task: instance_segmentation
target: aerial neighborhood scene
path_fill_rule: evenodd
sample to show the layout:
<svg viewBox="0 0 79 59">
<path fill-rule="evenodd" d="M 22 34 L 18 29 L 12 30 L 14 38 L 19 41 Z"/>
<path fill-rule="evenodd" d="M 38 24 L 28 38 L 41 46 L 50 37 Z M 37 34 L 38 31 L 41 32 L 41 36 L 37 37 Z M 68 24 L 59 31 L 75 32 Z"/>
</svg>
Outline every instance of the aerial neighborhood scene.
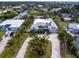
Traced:
<svg viewBox="0 0 79 59">
<path fill-rule="evenodd" d="M 50 1 L 52 2 L 44 1 L 35 2 L 31 1 L 19 1 L 13 2 L 7 1 L 9 2 L 0 2 L 0 58 L 79 58 L 79 2 L 71 2 L 63 1 L 65 2 L 55 1 Z"/>
</svg>

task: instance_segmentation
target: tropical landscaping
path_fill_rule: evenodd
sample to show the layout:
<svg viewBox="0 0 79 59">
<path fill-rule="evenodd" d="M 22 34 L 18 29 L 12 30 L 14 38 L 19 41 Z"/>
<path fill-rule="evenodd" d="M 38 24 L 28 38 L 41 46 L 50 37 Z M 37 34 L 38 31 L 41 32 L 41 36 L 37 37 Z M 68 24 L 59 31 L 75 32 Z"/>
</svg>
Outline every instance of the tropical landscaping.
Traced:
<svg viewBox="0 0 79 59">
<path fill-rule="evenodd" d="M 2 12 L 5 8 L 6 11 L 8 7 L 9 8 L 13 10 L 15 12 L 9 13 L 0 13 L 0 22 L 5 21 L 7 19 L 12 20 L 14 19 L 15 21 L 18 20 L 24 21 L 24 23 L 22 23 L 22 26 L 18 27 L 16 31 L 12 31 L 13 35 L 11 37 L 8 33 L 6 37 L 5 33 L 6 34 L 5 32 L 10 32 L 11 29 L 15 29 L 17 27 L 11 27 L 9 26 L 9 30 L 6 30 L 7 27 L 7 26 L 10 25 L 11 24 L 6 25 L 1 25 L 1 27 L 5 29 L 5 30 L 0 30 L 0 54 L 0 58 L 79 58 L 79 53 L 77 49 L 76 44 L 73 43 L 76 41 L 76 38 L 79 38 L 79 27 L 78 23 L 79 24 L 79 2 L 78 4 L 74 2 L 73 3 L 71 2 L 66 3 L 68 2 L 63 3 L 65 2 L 20 2 L 14 3 L 9 2 L 10 3 L 11 3 L 11 6 L 7 5 L 9 6 L 3 7 L 5 6 L 0 6 Z M 77 23 L 76 25 L 78 25 L 78 26 L 71 26 L 74 27 L 78 28 L 77 30 L 78 34 L 74 34 L 68 30 L 69 27 L 68 26 L 72 23 Z M 4 35 L 5 35 L 5 36 L 3 40 L 2 38 L 3 36 Z M 7 42 L 8 43 L 4 44 L 5 42 L 6 40 Z M 67 16 L 62 16 L 65 14 Z M 2 47 L 1 46 L 5 45 L 6 46 Z M 5 4 L 7 3 L 8 5 L 8 2 L 7 1 Z M 20 24 L 18 25 L 17 23 L 17 26 L 21 25 Z M 37 20 L 36 22 L 35 23 L 36 18 Z M 73 27 L 73 29 L 71 28 L 72 30 L 74 29 L 76 31 Z M 17 18 L 18 13 L 19 15 Z M 26 13 L 24 12 L 25 10 L 26 12 Z M 38 19 L 39 19 L 40 19 L 39 22 Z M 44 22 L 43 20 L 44 18 Z M 15 26 L 15 24 L 13 25 Z M 5 26 L 6 26 L 5 28 L 4 26 Z M 3 52 L 2 49 L 3 48 Z M 22 4 L 24 5 L 21 5 Z M 69 20 L 70 19 L 72 20 Z M 51 20 L 53 21 L 50 21 Z M 72 34 L 74 35 L 71 35 Z M 78 45 L 79 47 L 79 44 Z"/>
<path fill-rule="evenodd" d="M 52 53 L 51 52 L 52 48 L 51 47 L 52 43 L 48 40 L 47 35 L 43 35 L 43 37 L 38 37 L 37 35 L 39 34 L 35 34 L 32 36 L 33 38 L 29 43 L 28 50 L 26 51 L 25 58 L 50 58 Z"/>
<path fill-rule="evenodd" d="M 10 19 L 18 15 L 19 14 L 13 13 L 8 14 L 6 13 L 7 14 L 2 13 L 1 15 L 0 13 L 0 18 L 2 21 L 8 19 Z"/>
</svg>

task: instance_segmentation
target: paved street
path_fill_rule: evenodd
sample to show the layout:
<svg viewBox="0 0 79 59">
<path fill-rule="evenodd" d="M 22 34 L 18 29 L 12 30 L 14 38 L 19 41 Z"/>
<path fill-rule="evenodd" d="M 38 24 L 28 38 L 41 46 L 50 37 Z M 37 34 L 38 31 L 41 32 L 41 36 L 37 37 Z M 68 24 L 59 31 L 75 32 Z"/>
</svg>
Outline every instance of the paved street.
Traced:
<svg viewBox="0 0 79 59">
<path fill-rule="evenodd" d="M 52 54 L 51 58 L 60 58 L 60 41 L 59 41 L 56 33 L 51 34 L 49 35 L 49 39 L 52 43 Z"/>
</svg>

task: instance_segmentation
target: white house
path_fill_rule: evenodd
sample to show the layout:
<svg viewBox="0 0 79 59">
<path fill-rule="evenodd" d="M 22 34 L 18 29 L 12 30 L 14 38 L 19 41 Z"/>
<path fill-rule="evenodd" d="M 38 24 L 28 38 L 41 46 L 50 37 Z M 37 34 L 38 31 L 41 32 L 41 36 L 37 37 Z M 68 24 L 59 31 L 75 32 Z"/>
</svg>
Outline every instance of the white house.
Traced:
<svg viewBox="0 0 79 59">
<path fill-rule="evenodd" d="M 70 17 L 63 17 L 63 20 L 66 21 L 71 21 L 73 19 Z"/>
<path fill-rule="evenodd" d="M 54 8 L 50 11 L 52 12 L 56 11 L 56 12 L 62 9 L 60 8 Z"/>
<path fill-rule="evenodd" d="M 69 21 L 73 20 L 72 17 L 72 15 L 67 13 L 62 13 L 63 20 L 65 21 Z"/>
<path fill-rule="evenodd" d="M 75 33 L 79 33 L 79 23 L 71 23 L 70 25 L 69 23 L 68 29 L 70 32 Z"/>
<path fill-rule="evenodd" d="M 57 32 L 57 26 L 54 22 L 53 20 L 52 22 L 52 18 L 48 18 L 46 19 L 35 19 L 31 28 L 31 30 L 38 31 L 40 30 L 40 26 L 42 26 L 43 30 L 46 31 L 53 32 Z"/>
<path fill-rule="evenodd" d="M 27 15 L 28 15 L 27 11 L 23 11 L 25 12 L 22 12 L 17 16 L 13 19 L 20 19 Z"/>
<path fill-rule="evenodd" d="M 11 31 L 15 31 L 23 24 L 24 20 L 6 20 L 1 23 L 0 24 L 0 29 L 2 30 Z"/>
<path fill-rule="evenodd" d="M 14 11 L 9 9 L 7 10 L 2 11 L 2 13 L 13 13 Z"/>
</svg>

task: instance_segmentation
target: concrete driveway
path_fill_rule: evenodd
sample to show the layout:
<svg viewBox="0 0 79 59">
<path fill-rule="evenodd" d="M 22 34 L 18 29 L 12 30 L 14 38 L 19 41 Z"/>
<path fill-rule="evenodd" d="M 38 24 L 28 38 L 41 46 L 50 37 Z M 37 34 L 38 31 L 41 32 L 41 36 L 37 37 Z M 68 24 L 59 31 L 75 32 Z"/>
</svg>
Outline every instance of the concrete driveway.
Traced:
<svg viewBox="0 0 79 59">
<path fill-rule="evenodd" d="M 24 56 L 27 50 L 29 43 L 27 42 L 31 42 L 29 41 L 33 39 L 29 37 L 24 41 L 24 42 L 22 46 L 17 55 L 16 58 L 24 58 Z"/>
<path fill-rule="evenodd" d="M 52 43 L 52 52 L 51 50 L 52 53 L 51 58 L 60 58 L 60 41 L 59 41 L 57 36 L 59 36 L 55 33 L 49 35 L 49 39 L 47 40 L 50 40 Z M 29 46 L 28 42 L 31 42 L 29 41 L 33 39 L 29 37 L 24 41 L 24 42 L 21 48 L 16 57 L 17 58 L 24 58 L 25 53 L 27 50 L 28 44 Z M 41 37 L 44 35 L 39 35 Z"/>
<path fill-rule="evenodd" d="M 7 45 L 9 39 L 11 39 L 11 37 L 4 37 L 5 35 L 2 37 L 3 39 L 0 43 L 0 55 L 2 53 L 4 49 Z"/>
<path fill-rule="evenodd" d="M 57 33 L 53 33 L 49 35 L 49 38 L 48 41 L 49 39 L 52 43 L 52 53 L 51 58 L 60 58 L 60 41 L 59 41 Z"/>
</svg>

